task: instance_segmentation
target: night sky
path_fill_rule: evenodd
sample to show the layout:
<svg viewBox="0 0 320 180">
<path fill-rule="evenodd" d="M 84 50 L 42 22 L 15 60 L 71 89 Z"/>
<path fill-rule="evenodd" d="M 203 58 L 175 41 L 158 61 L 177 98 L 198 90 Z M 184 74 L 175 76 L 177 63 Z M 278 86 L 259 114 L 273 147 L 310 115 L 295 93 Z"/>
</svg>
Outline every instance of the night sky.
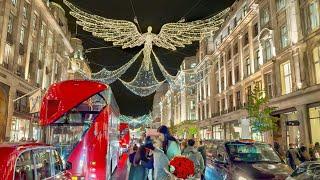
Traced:
<svg viewBox="0 0 320 180">
<path fill-rule="evenodd" d="M 162 25 L 166 23 L 179 21 L 183 16 L 188 21 L 206 18 L 211 16 L 231 5 L 236 0 L 68 0 L 81 9 L 89 13 L 95 14 L 112 19 L 120 19 L 132 21 L 137 16 L 142 33 L 146 32 L 149 25 L 153 27 L 153 33 L 159 33 Z M 93 72 L 96 72 L 105 67 L 110 70 L 117 69 L 130 60 L 143 46 L 130 49 L 122 49 L 119 47 L 112 47 L 113 43 L 106 42 L 101 39 L 93 37 L 90 33 L 83 31 L 79 25 L 76 29 L 75 19 L 68 14 L 69 10 L 62 2 L 62 0 L 52 0 L 64 6 L 68 20 L 69 28 L 73 35 L 81 39 L 85 49 L 89 48 L 98 47 L 111 46 L 107 49 L 94 50 L 86 54 Z M 137 96 L 130 92 L 119 80 L 111 84 L 112 89 L 122 114 L 134 116 L 138 116 L 143 115 L 152 110 L 153 94 L 147 97 L 143 97 Z M 171 51 L 154 47 L 155 52 L 158 56 L 161 62 L 172 75 L 176 74 L 184 57 L 194 56 L 198 47 L 198 42 L 195 42 L 185 48 L 181 48 L 176 51 Z M 132 80 L 136 74 L 143 58 L 139 58 L 128 70 L 121 78 L 126 81 Z M 154 63 L 154 70 L 159 81 L 164 79 L 157 66 Z"/>
</svg>

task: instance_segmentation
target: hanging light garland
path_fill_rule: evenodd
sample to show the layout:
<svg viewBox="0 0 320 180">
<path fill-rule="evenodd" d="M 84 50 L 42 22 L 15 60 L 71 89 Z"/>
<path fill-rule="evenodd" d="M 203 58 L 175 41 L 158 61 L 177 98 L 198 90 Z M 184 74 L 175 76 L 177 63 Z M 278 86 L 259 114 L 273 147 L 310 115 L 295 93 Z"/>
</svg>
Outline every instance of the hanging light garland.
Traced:
<svg viewBox="0 0 320 180">
<path fill-rule="evenodd" d="M 139 117 L 134 117 L 122 115 L 119 116 L 120 122 L 125 122 L 129 124 L 131 126 L 135 127 L 142 126 L 148 124 L 150 124 L 152 122 L 152 118 L 151 114 L 147 114 Z"/>
<path fill-rule="evenodd" d="M 92 74 L 92 79 L 99 80 L 97 81 L 102 81 L 105 83 L 110 84 L 112 83 L 121 77 L 127 70 L 136 60 L 139 56 L 141 54 L 142 50 L 136 54 L 131 60 L 119 68 L 113 71 L 110 71 L 105 68 L 104 68 L 98 72 Z"/>
<path fill-rule="evenodd" d="M 177 47 L 184 47 L 194 41 L 199 41 L 203 36 L 212 35 L 218 30 L 224 21 L 224 18 L 230 9 L 228 8 L 210 18 L 189 22 L 168 23 L 163 25 L 159 34 L 152 33 L 152 27 L 149 26 L 146 33 L 141 34 L 138 30 L 137 26 L 132 22 L 124 20 L 119 20 L 109 19 L 96 15 L 87 13 L 81 10 L 66 0 L 63 2 L 71 9 L 70 14 L 77 19 L 76 23 L 83 27 L 84 30 L 90 32 L 97 37 L 102 38 L 106 41 L 113 42 L 113 46 L 122 46 L 123 49 L 127 48 L 131 48 L 144 45 L 143 49 L 138 53 L 127 63 L 117 70 L 111 71 L 104 69 L 92 75 L 93 79 L 105 82 L 106 83 L 111 83 L 118 79 L 131 91 L 135 94 L 141 96 L 148 96 L 157 90 L 163 82 L 156 79 L 152 66 L 151 55 L 153 55 L 162 73 L 171 86 L 177 88 L 181 88 L 182 84 L 175 81 L 181 81 L 181 77 L 185 78 L 183 74 L 179 79 L 169 74 L 159 60 L 153 51 L 153 45 L 170 50 L 176 50 Z M 126 82 L 120 79 L 121 75 L 123 75 L 132 64 L 139 56 L 142 51 L 143 53 L 143 62 L 137 74 L 132 81 Z M 196 72 L 197 76 L 202 72 Z"/>
</svg>

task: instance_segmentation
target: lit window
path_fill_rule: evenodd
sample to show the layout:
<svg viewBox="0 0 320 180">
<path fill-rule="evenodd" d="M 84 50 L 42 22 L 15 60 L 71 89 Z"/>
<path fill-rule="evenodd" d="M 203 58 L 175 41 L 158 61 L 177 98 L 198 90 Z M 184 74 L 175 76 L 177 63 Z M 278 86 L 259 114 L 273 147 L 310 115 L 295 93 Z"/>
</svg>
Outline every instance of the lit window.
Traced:
<svg viewBox="0 0 320 180">
<path fill-rule="evenodd" d="M 250 60 L 248 57 L 246 60 L 246 70 L 247 76 L 251 75 L 251 65 Z"/>
<path fill-rule="evenodd" d="M 313 30 L 318 28 L 319 26 L 319 14 L 318 5 L 318 1 L 314 1 L 309 5 L 309 9 L 311 24 L 311 29 Z"/>
<path fill-rule="evenodd" d="M 246 15 L 248 11 L 248 7 L 246 3 L 243 8 L 243 16 L 245 16 Z"/>
<path fill-rule="evenodd" d="M 284 8 L 286 4 L 286 0 L 278 0 L 276 1 L 277 9 L 278 11 Z"/>
<path fill-rule="evenodd" d="M 196 67 L 197 64 L 196 63 L 192 63 L 190 67 L 192 68 Z"/>
<path fill-rule="evenodd" d="M 41 38 L 44 38 L 45 34 L 45 26 L 47 26 L 43 23 L 42 22 L 40 33 Z"/>
<path fill-rule="evenodd" d="M 287 26 L 285 25 L 281 27 L 280 30 L 281 44 L 281 48 L 283 48 L 287 47 L 289 43 L 287 42 L 289 42 L 288 37 L 288 33 Z"/>
<path fill-rule="evenodd" d="M 41 69 L 38 69 L 37 72 L 37 77 L 36 82 L 39 84 L 40 83 L 40 79 Z"/>
<path fill-rule="evenodd" d="M 313 56 L 315 71 L 316 79 L 316 83 L 319 84 L 320 84 L 320 47 L 317 47 L 313 49 Z"/>
<path fill-rule="evenodd" d="M 41 62 L 42 59 L 43 53 L 43 43 L 40 43 L 39 45 L 38 58 Z"/>
<path fill-rule="evenodd" d="M 37 19 L 37 15 L 35 14 L 33 14 L 32 26 L 34 31 L 36 30 Z"/>
<path fill-rule="evenodd" d="M 8 64 L 11 56 L 11 53 L 12 47 L 8 44 L 5 45 L 4 59 L 2 63 L 4 64 Z"/>
<path fill-rule="evenodd" d="M 15 6 L 17 4 L 17 0 L 11 0 L 12 4 Z"/>
<path fill-rule="evenodd" d="M 12 34 L 13 28 L 13 17 L 10 13 L 8 21 L 8 27 L 7 32 L 11 34 Z"/>
<path fill-rule="evenodd" d="M 263 48 L 264 52 L 263 50 L 264 54 L 263 52 L 264 56 L 264 59 L 265 61 L 270 59 L 271 57 L 272 59 L 272 53 L 270 40 L 266 40 L 264 43 L 264 50 Z"/>
<path fill-rule="evenodd" d="M 269 15 L 268 8 L 263 8 L 261 14 L 261 25 L 263 26 L 268 23 L 270 19 Z"/>
<path fill-rule="evenodd" d="M 224 77 L 221 77 L 221 90 L 222 92 L 225 88 L 224 81 Z"/>
<path fill-rule="evenodd" d="M 23 8 L 23 12 L 22 13 L 24 18 L 26 19 L 27 17 L 27 7 L 25 5 Z"/>
<path fill-rule="evenodd" d="M 292 92 L 292 86 L 291 71 L 290 62 L 288 61 L 286 62 L 281 64 L 281 68 L 280 66 L 281 72 L 281 83 L 282 91 L 282 95 L 287 94 Z"/>
<path fill-rule="evenodd" d="M 48 46 L 51 47 L 52 47 L 53 44 L 53 40 L 52 35 L 53 37 L 52 32 L 49 31 L 48 36 Z"/>
<path fill-rule="evenodd" d="M 267 95 L 268 99 L 269 98 L 273 97 L 273 93 L 272 86 L 273 86 L 272 83 L 272 78 L 271 73 L 267 73 L 269 74 L 265 74 L 265 87 Z"/>
<path fill-rule="evenodd" d="M 261 61 L 260 55 L 260 51 L 258 48 L 255 52 L 255 63 L 254 61 L 255 72 L 259 70 L 261 65 L 263 64 Z"/>
<path fill-rule="evenodd" d="M 21 26 L 20 37 L 20 44 L 22 44 L 23 46 L 25 34 L 25 27 L 23 26 Z"/>
<path fill-rule="evenodd" d="M 20 67 L 22 64 L 22 56 L 18 56 L 18 60 L 17 63 Z"/>
</svg>

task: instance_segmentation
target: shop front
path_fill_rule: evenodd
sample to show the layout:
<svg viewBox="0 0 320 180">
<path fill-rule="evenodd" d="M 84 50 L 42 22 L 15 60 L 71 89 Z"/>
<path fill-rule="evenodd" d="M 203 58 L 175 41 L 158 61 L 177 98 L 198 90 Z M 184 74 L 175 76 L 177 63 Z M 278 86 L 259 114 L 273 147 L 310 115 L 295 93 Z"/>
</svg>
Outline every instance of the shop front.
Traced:
<svg viewBox="0 0 320 180">
<path fill-rule="evenodd" d="M 317 142 L 320 142 L 320 103 L 316 103 L 318 104 L 315 104 L 308 106 L 309 116 L 310 129 L 311 143 L 314 144 Z"/>
<path fill-rule="evenodd" d="M 233 140 L 240 139 L 241 137 L 241 130 L 242 132 L 241 123 L 237 120 L 229 122 L 227 122 L 225 124 L 225 134 L 226 140 Z"/>
<path fill-rule="evenodd" d="M 214 140 L 223 140 L 224 138 L 224 131 L 222 127 L 222 124 L 215 124 L 217 125 L 213 125 L 212 128 L 212 135 Z"/>
<path fill-rule="evenodd" d="M 275 130 L 273 132 L 273 142 L 275 143 L 284 144 L 284 149 L 287 149 L 289 146 L 289 144 L 294 144 L 298 146 L 302 143 L 301 134 L 300 130 L 302 129 L 302 124 L 299 122 L 301 121 L 298 117 L 298 111 L 294 108 L 287 108 L 289 109 L 280 110 L 272 113 L 272 115 L 278 118 L 277 126 Z"/>
<path fill-rule="evenodd" d="M 200 130 L 200 138 L 203 140 L 208 140 L 212 139 L 212 132 L 211 128 L 204 128 Z"/>
</svg>

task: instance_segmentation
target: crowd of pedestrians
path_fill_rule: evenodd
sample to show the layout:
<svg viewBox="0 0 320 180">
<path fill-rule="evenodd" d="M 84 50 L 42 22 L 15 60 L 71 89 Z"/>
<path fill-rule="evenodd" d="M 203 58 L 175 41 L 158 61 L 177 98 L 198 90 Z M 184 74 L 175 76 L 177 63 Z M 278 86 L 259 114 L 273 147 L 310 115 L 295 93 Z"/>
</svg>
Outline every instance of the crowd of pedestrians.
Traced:
<svg viewBox="0 0 320 180">
<path fill-rule="evenodd" d="M 195 176 L 191 179 L 204 179 L 205 166 L 206 158 L 205 153 L 205 148 L 200 141 L 200 145 L 196 148 L 196 141 L 193 139 L 183 140 L 179 140 L 172 136 L 167 126 L 160 126 L 157 131 L 158 135 L 148 136 L 141 141 L 139 148 L 135 143 L 133 146 L 131 151 L 129 155 L 129 159 L 130 167 L 128 178 L 130 180 L 170 180 L 174 179 L 170 171 L 169 162 L 176 156 L 182 155 L 187 157 L 192 160 L 195 166 Z"/>
<path fill-rule="evenodd" d="M 316 142 L 314 146 L 312 145 L 311 144 L 308 151 L 308 148 L 306 146 L 302 144 L 298 147 L 295 144 L 291 143 L 289 144 L 289 148 L 286 153 L 285 156 L 287 160 L 288 165 L 294 170 L 295 169 L 302 163 L 308 161 L 316 161 L 320 160 L 320 146 L 319 142 Z M 278 149 L 276 145 L 275 144 L 275 148 L 278 152 Z"/>
</svg>

